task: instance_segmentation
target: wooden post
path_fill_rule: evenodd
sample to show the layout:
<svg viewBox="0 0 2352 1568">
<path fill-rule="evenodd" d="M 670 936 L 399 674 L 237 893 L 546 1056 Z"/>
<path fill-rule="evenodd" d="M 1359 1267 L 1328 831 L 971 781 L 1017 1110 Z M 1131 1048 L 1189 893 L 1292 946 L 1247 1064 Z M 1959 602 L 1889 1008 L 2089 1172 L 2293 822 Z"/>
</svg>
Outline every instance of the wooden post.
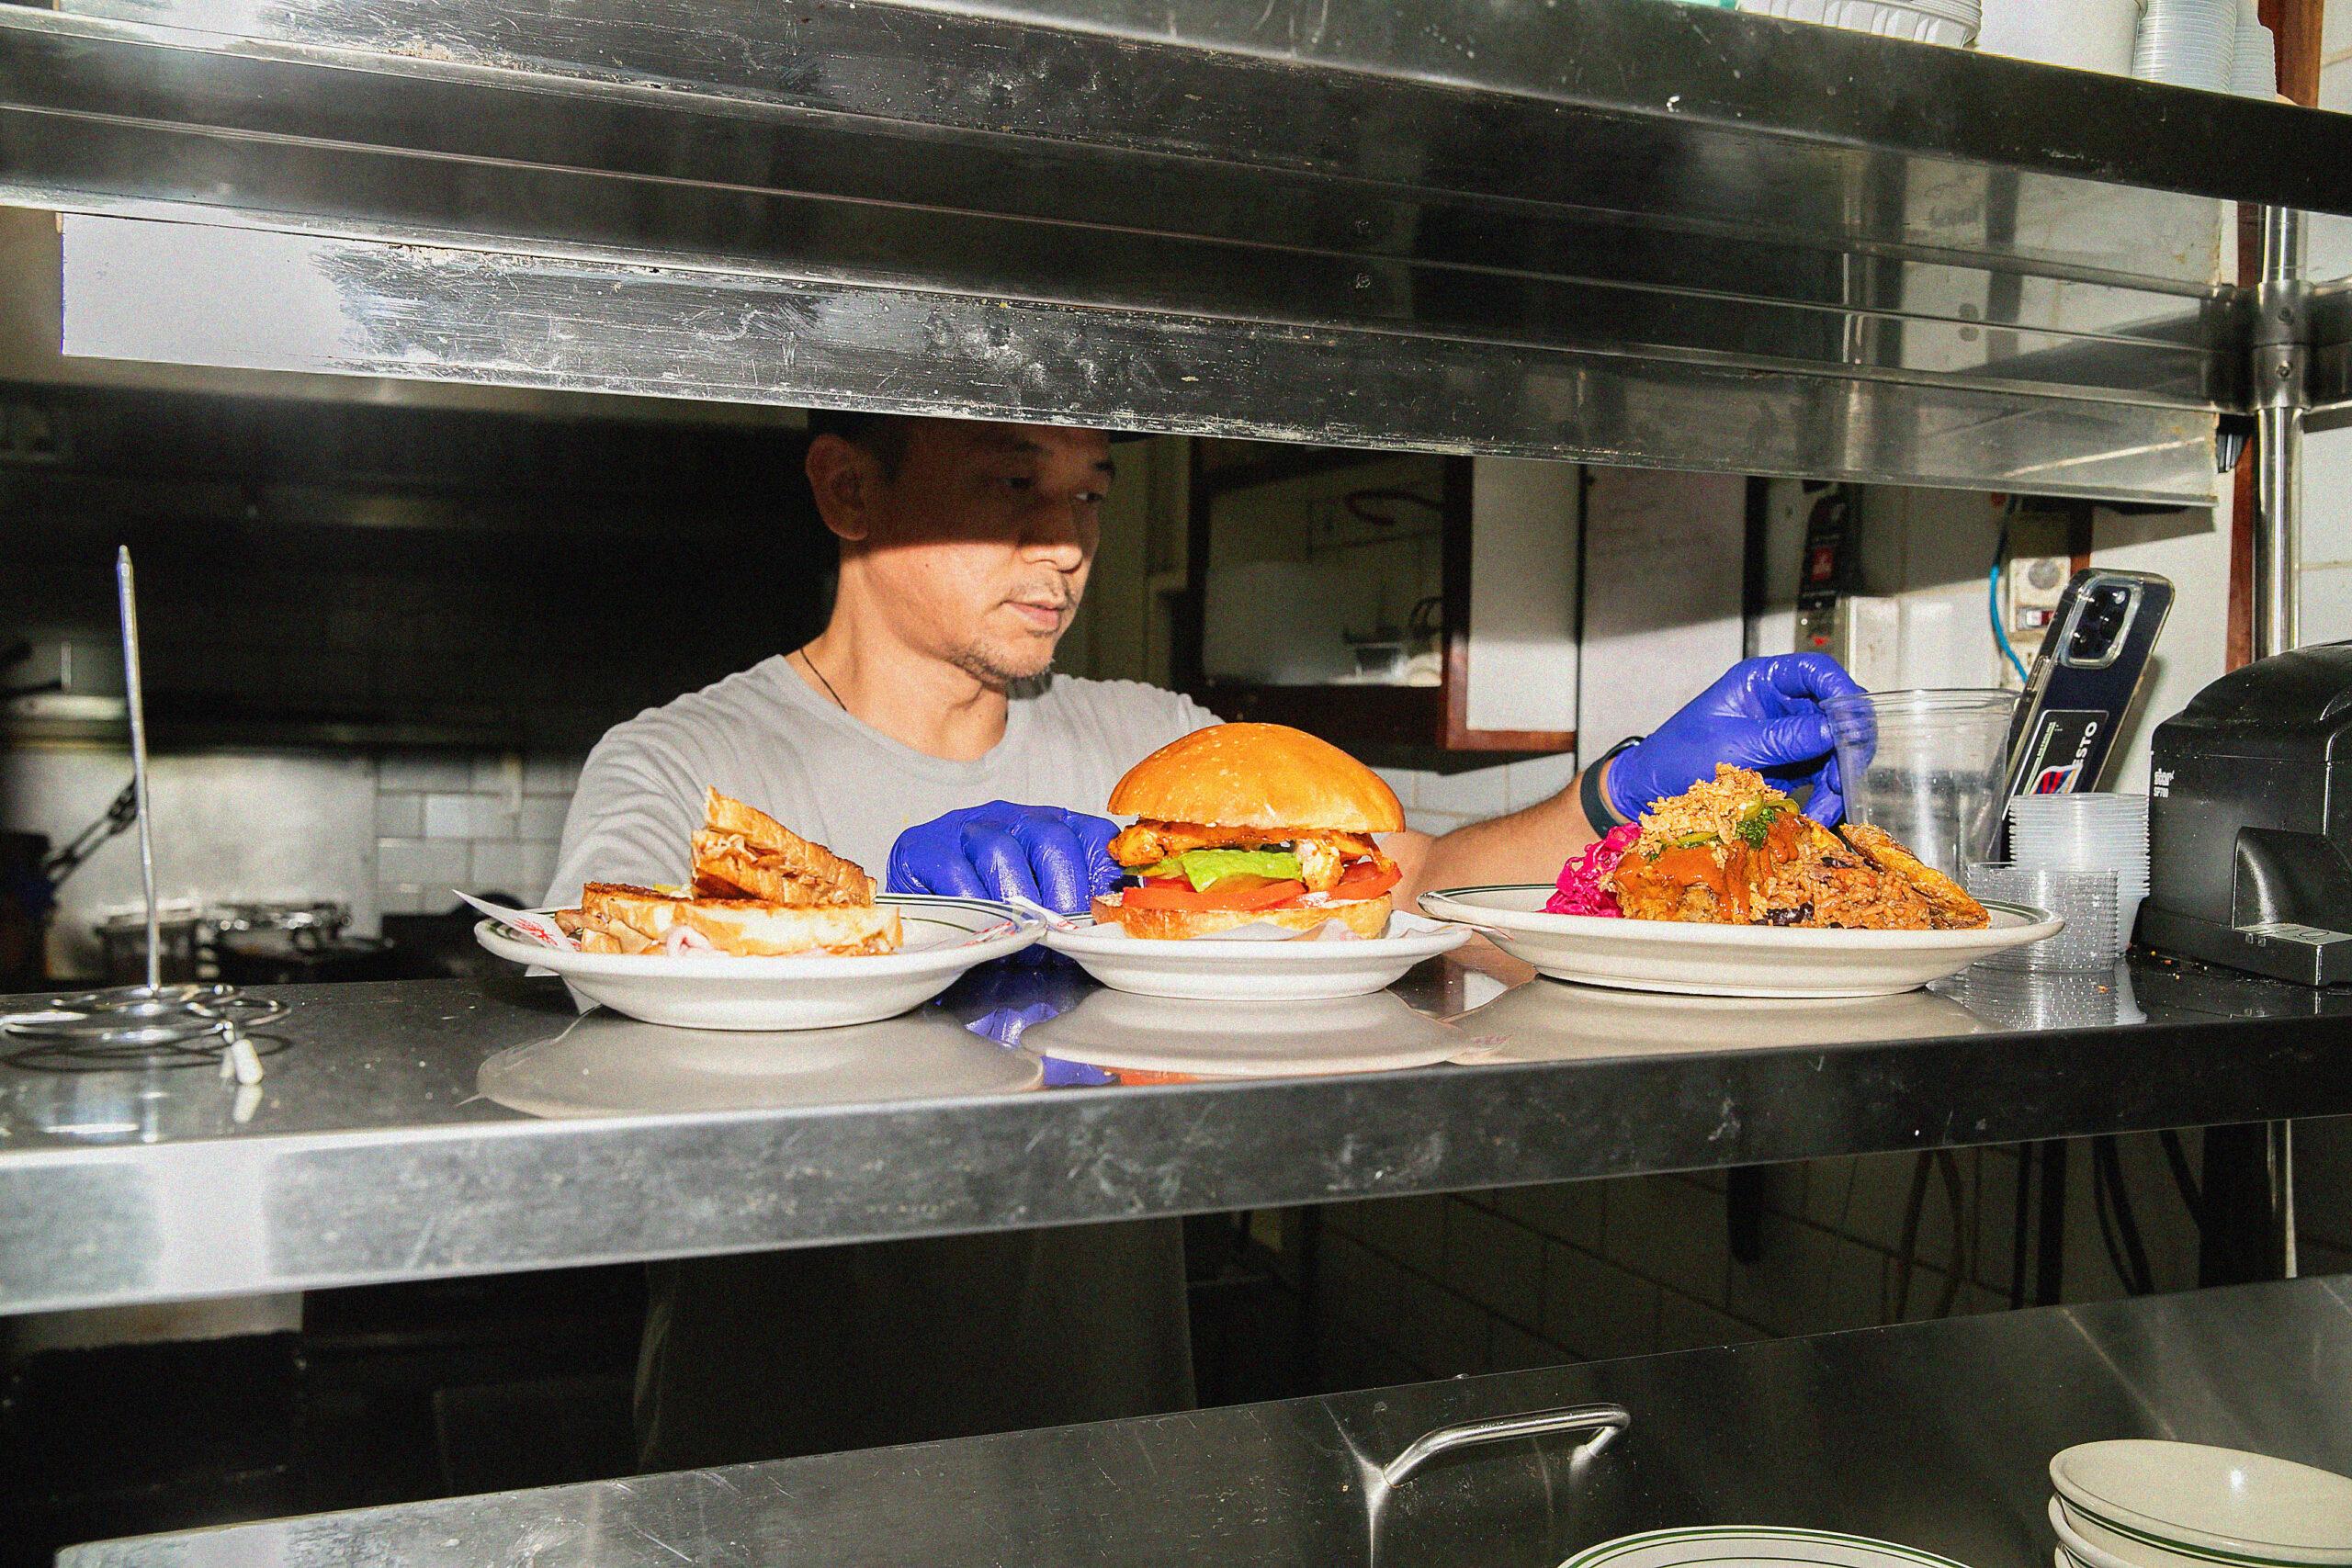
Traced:
<svg viewBox="0 0 2352 1568">
<path fill-rule="evenodd" d="M 2229 575 L 2226 660 L 2231 669 L 2249 662 L 2253 657 L 2254 528 L 2256 454 L 2251 439 L 2234 472 Z M 2322 53 L 2324 0 L 2260 0 L 2260 17 L 2277 39 L 2279 92 L 2293 101 L 2310 107 L 2317 106 Z M 2238 277 L 2242 282 L 2255 277 L 2260 266 L 2261 225 L 2259 210 L 2242 206 L 2238 224 Z"/>
</svg>

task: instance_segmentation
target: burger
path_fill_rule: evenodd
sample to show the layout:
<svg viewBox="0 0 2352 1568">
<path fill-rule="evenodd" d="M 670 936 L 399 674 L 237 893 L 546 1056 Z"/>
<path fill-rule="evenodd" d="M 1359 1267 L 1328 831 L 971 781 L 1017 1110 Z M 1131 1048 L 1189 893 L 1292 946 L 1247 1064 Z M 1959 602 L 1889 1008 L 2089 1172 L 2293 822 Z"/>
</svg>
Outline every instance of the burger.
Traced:
<svg viewBox="0 0 2352 1568">
<path fill-rule="evenodd" d="M 1285 726 L 1238 722 L 1202 729 L 1163 747 L 1135 765 L 1114 788 L 1107 807 L 1138 819 L 1110 841 L 1110 854 L 1138 881 L 1092 902 L 1094 919 L 1146 939 L 1193 938 L 1261 921 L 1306 931 L 1336 919 L 1360 938 L 1385 936 L 1399 870 L 1380 850 L 1373 835 L 1403 829 L 1402 809 L 1394 792 L 1374 772 L 1328 742 Z"/>
</svg>

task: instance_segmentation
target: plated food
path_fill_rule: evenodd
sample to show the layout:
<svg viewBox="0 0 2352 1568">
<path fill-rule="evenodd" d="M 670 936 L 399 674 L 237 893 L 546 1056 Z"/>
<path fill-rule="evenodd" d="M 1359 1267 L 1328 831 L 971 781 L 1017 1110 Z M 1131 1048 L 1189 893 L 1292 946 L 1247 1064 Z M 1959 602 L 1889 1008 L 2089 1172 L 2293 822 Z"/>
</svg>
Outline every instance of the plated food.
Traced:
<svg viewBox="0 0 2352 1568">
<path fill-rule="evenodd" d="M 1109 810 L 1140 818 L 1111 840 L 1110 854 L 1137 877 L 1136 885 L 1093 900 L 1093 919 L 1135 937 L 1163 940 L 1196 938 L 1261 923 L 1304 932 L 1336 922 L 1359 939 L 1387 934 L 1399 869 L 1380 851 L 1373 836 L 1404 828 L 1402 806 L 1379 776 L 1338 748 L 1302 731 L 1279 725 L 1238 723 L 1201 729 L 1155 751 L 1130 769 L 1111 793 Z"/>
<path fill-rule="evenodd" d="M 1044 931 L 1043 922 L 1010 906 L 982 899 L 880 893 L 864 870 L 743 803 L 708 789 L 704 823 L 692 838 L 692 886 L 676 888 L 590 882 L 576 908 L 548 911 L 499 911 L 475 927 L 477 942 L 499 956 L 559 976 L 578 995 L 646 1023 L 745 1032 L 791 1032 L 859 1024 L 895 1016 L 937 995 L 970 968 L 1027 947 Z"/>
<path fill-rule="evenodd" d="M 1046 945 L 1074 959 L 1109 988 L 1145 996 L 1226 1001 L 1307 1001 L 1367 995 L 1396 982 L 1415 964 L 1460 946 L 1471 932 L 1396 911 L 1391 891 L 1400 875 L 1374 836 L 1403 828 L 1402 807 L 1379 776 L 1334 746 L 1287 726 L 1242 723 L 1200 730 L 1150 754 L 1127 773 L 1111 794 L 1109 809 L 1140 818 L 1111 840 L 1109 851 L 1137 880 L 1092 902 L 1091 920 L 1048 933 Z"/>
<path fill-rule="evenodd" d="M 764 958 L 818 953 L 865 957 L 897 952 L 905 939 L 899 911 L 876 901 L 876 883 L 861 867 L 797 835 L 750 806 L 707 788 L 705 824 L 692 839 L 693 886 L 684 890 L 599 882 L 586 884 L 578 908 L 553 912 L 556 922 L 584 953 L 675 956 L 695 953 Z"/>
<path fill-rule="evenodd" d="M 1757 773 L 1725 764 L 1679 795 L 1654 802 L 1637 824 L 1617 829 L 1564 868 L 1546 913 L 1690 923 L 1860 931 L 1983 931 L 1991 922 L 1987 909 L 1949 877 L 1920 861 L 1880 829 L 1851 822 L 1834 831 L 1815 822 Z"/>
</svg>

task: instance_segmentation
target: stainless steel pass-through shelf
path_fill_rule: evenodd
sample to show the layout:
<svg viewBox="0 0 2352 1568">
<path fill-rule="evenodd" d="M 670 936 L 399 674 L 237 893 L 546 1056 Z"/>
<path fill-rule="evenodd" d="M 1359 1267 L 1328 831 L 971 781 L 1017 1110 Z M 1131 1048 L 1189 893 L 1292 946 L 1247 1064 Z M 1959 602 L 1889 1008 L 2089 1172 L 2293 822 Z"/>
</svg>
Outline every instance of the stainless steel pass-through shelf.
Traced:
<svg viewBox="0 0 2352 1568">
<path fill-rule="evenodd" d="M 1512 987 L 1447 963 L 1424 965 L 1396 992 L 1235 1020 L 1229 1010 L 1101 991 L 1052 972 L 1010 975 L 887 1022 L 784 1039 L 662 1028 L 575 1010 L 556 981 L 401 982 L 288 988 L 263 1083 L 244 1091 L 207 1071 L 95 1071 L 17 1044 L 0 1062 L 0 1313 L 1112 1220 L 2352 1111 L 2352 998 L 2191 966 L 2146 962 L 2118 976 L 2026 976 L 1982 971 L 1942 993 L 1814 1004 L 1619 994 L 1541 981 Z M 956 1021 L 1029 1007 L 1054 1013 L 1009 1051 Z M 1128 1070 L 1226 1075 L 1196 1082 L 1125 1082 Z"/>
<path fill-rule="evenodd" d="M 1454 0 L 728 4 L 714 0 L 74 0 L 72 15 L 0 7 L 0 197 L 64 210 L 69 353 L 727 399 L 1069 420 L 1144 428 L 2188 501 L 2211 498 L 2216 416 L 2247 405 L 2245 306 L 2219 278 L 2219 198 L 2351 206 L 2352 119 L 1652 0 L 1573 0 L 1514 8 Z"/>
</svg>

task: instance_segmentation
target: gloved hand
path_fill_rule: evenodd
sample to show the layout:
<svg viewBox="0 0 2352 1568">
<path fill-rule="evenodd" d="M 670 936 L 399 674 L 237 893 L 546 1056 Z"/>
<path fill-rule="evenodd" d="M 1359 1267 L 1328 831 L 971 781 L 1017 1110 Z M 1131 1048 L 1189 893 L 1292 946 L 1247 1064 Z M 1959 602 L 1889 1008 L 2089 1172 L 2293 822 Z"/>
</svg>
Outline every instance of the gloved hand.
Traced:
<svg viewBox="0 0 2352 1568">
<path fill-rule="evenodd" d="M 940 998 L 940 1006 L 970 1031 L 1005 1046 L 1018 1046 L 1026 1029 L 1069 1010 L 1094 987 L 1075 963 L 1037 944 L 1017 954 L 979 966 L 967 974 Z"/>
<path fill-rule="evenodd" d="M 1001 801 L 949 813 L 901 833 L 889 852 L 886 882 L 888 891 L 999 898 L 1019 894 L 1062 913 L 1084 913 L 1092 896 L 1114 889 L 1123 873 L 1106 850 L 1118 827 L 1107 819 L 1071 811 Z"/>
<path fill-rule="evenodd" d="M 1647 737 L 1612 759 L 1602 790 L 1610 807 L 1632 821 L 1656 799 L 1679 795 L 1697 782 L 1713 777 L 1716 763 L 1724 762 L 1762 772 L 1783 790 L 1813 785 L 1805 814 L 1825 825 L 1835 825 L 1844 816 L 1844 800 L 1830 725 L 1821 710 L 1821 700 L 1862 690 L 1834 659 L 1823 654 L 1803 653 L 1746 660 L 1736 665 Z"/>
</svg>

